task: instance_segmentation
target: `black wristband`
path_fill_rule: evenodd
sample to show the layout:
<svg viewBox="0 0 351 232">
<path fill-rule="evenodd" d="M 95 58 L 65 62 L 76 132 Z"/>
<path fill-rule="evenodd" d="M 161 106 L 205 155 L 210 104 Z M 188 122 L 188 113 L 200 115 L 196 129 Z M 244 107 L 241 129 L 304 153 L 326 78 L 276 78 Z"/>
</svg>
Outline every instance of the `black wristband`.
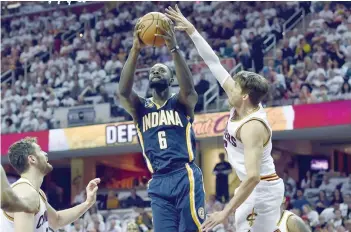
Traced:
<svg viewBox="0 0 351 232">
<path fill-rule="evenodd" d="M 178 50 L 179 50 L 179 46 L 177 44 L 174 48 L 170 49 L 171 54 L 172 53 Z"/>
</svg>

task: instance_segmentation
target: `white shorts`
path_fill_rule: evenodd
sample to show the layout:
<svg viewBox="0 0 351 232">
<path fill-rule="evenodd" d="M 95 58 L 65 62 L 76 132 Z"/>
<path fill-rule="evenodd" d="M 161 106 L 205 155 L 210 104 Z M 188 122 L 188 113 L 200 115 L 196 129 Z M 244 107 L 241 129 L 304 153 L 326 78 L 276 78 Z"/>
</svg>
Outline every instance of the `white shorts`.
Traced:
<svg viewBox="0 0 351 232">
<path fill-rule="evenodd" d="M 278 228 L 277 223 L 280 217 L 280 207 L 283 201 L 284 193 L 284 184 L 282 179 L 271 181 L 267 181 L 261 180 L 252 193 L 236 211 L 235 214 L 235 223 L 237 232 L 275 232 Z"/>
</svg>

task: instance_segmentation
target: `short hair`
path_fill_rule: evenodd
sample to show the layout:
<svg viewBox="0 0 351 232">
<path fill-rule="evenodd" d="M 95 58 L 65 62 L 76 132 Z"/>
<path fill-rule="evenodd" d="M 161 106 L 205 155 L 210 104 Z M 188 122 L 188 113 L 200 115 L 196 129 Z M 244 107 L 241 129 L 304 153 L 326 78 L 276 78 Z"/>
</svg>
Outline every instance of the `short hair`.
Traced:
<svg viewBox="0 0 351 232">
<path fill-rule="evenodd" d="M 269 88 L 269 86 L 268 82 L 265 78 L 260 75 L 253 72 L 243 71 L 241 71 L 236 74 L 233 77 L 236 82 L 238 82 L 241 88 L 243 93 L 248 94 L 250 100 L 253 105 L 258 105 L 263 99 L 268 92 Z"/>
<path fill-rule="evenodd" d="M 29 155 L 35 154 L 35 148 L 32 144 L 37 142 L 37 139 L 32 137 L 27 137 L 17 142 L 16 142 L 10 146 L 8 153 L 8 155 L 10 163 L 15 170 L 20 174 L 21 174 L 27 170 L 29 166 L 27 159 Z"/>
</svg>

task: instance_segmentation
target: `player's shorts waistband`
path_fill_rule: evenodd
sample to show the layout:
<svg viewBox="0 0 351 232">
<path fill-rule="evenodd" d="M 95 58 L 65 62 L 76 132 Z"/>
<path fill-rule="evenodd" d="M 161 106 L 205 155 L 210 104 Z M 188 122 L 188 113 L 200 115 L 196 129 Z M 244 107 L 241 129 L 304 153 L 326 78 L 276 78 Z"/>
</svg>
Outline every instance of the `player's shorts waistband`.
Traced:
<svg viewBox="0 0 351 232">
<path fill-rule="evenodd" d="M 154 179 L 158 178 L 162 178 L 172 176 L 182 172 L 186 172 L 186 164 L 187 164 L 191 167 L 197 167 L 195 163 L 191 162 L 192 163 L 185 163 L 177 165 L 177 168 L 174 169 L 170 171 L 162 172 L 157 172 L 152 174 L 152 178 Z"/>
<path fill-rule="evenodd" d="M 262 175 L 260 179 L 266 181 L 274 181 L 280 179 L 280 177 L 275 173 L 272 174 L 263 176 Z"/>
</svg>

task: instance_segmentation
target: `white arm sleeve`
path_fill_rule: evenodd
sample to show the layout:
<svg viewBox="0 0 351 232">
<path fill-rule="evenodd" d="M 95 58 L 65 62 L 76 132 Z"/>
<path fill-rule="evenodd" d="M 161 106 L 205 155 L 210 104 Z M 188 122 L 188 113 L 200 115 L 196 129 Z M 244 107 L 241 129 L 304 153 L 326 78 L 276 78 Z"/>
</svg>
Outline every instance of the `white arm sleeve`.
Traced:
<svg viewBox="0 0 351 232">
<path fill-rule="evenodd" d="M 209 68 L 212 73 L 219 82 L 222 87 L 225 82 L 230 76 L 230 75 L 225 69 L 220 62 L 219 58 L 218 57 L 207 42 L 206 41 L 199 33 L 196 29 L 195 32 L 190 35 L 190 37 L 194 43 L 197 50 L 199 54 L 203 59 L 206 64 Z"/>
</svg>

